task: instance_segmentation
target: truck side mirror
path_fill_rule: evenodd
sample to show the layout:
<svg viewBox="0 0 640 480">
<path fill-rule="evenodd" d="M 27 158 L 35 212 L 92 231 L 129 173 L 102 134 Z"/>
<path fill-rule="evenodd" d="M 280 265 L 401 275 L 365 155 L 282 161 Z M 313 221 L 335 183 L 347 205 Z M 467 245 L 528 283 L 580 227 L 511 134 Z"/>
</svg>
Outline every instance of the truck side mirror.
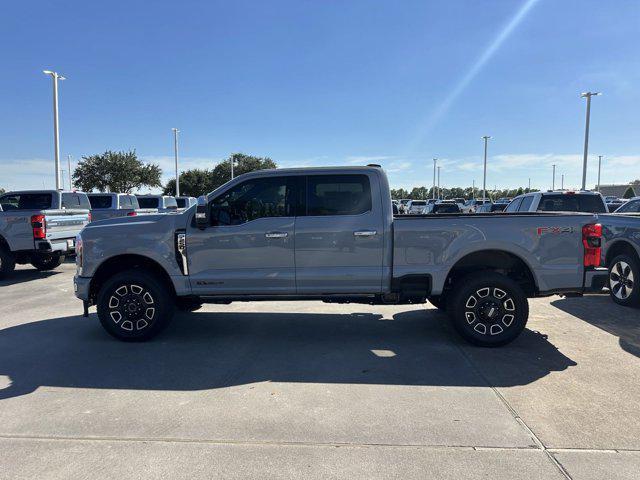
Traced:
<svg viewBox="0 0 640 480">
<path fill-rule="evenodd" d="M 210 225 L 209 210 L 208 201 L 206 196 L 200 196 L 197 201 L 196 211 L 195 216 L 196 227 L 202 230 L 206 228 Z"/>
</svg>

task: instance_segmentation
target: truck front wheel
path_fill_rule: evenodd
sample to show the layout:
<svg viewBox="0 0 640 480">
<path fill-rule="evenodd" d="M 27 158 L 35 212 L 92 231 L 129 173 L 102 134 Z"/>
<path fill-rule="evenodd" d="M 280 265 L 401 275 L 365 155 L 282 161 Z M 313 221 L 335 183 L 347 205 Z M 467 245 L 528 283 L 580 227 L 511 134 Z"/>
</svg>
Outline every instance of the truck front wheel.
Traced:
<svg viewBox="0 0 640 480">
<path fill-rule="evenodd" d="M 135 270 L 129 270 L 114 275 L 103 284 L 98 293 L 97 308 L 99 320 L 107 332 L 117 339 L 125 341 L 142 341 L 150 339 L 159 333 L 168 324 L 172 317 L 174 308 L 173 298 L 166 285 L 147 272 Z"/>
<path fill-rule="evenodd" d="M 449 297 L 448 312 L 458 333 L 469 342 L 478 346 L 493 347 L 504 345 L 514 340 L 525 328 L 528 318 L 528 303 L 527 298 L 520 286 L 510 278 L 500 274 L 491 272 L 478 272 L 459 279 L 454 286 Z"/>
<path fill-rule="evenodd" d="M 58 254 L 39 254 L 41 255 L 36 255 L 31 259 L 31 263 L 37 270 L 41 271 L 45 271 L 52 270 L 56 268 L 64 262 L 65 256 Z"/>
</svg>

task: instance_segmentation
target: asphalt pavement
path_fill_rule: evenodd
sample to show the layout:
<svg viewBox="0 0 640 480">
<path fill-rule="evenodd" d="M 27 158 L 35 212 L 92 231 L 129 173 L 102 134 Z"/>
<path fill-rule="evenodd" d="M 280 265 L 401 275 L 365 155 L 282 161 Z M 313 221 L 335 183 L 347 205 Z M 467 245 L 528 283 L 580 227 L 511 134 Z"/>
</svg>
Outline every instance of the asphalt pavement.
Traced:
<svg viewBox="0 0 640 480">
<path fill-rule="evenodd" d="M 55 272 L 40 272 L 21 266 L 10 280 L 0 281 L 0 479 L 182 478 L 187 479 L 235 478 L 456 479 L 640 479 L 640 311 L 618 307 L 605 294 L 569 299 L 554 297 L 531 300 L 531 315 L 527 330 L 511 345 L 497 349 L 474 348 L 459 339 L 442 313 L 430 306 L 376 306 L 326 304 L 319 302 L 272 302 L 208 305 L 193 314 L 180 314 L 162 335 L 148 343 L 128 344 L 111 339 L 100 327 L 93 308 L 89 318 L 83 318 L 81 304 L 73 295 L 73 263 L 66 263 Z"/>
</svg>

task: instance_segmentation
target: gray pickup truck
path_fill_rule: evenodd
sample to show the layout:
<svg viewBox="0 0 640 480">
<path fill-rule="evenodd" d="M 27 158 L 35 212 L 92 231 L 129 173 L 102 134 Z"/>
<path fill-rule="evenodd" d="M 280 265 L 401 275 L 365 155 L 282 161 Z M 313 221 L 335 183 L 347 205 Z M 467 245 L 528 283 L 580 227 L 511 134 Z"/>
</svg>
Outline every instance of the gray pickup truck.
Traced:
<svg viewBox="0 0 640 480">
<path fill-rule="evenodd" d="M 0 278 L 9 275 L 14 269 L 16 264 L 31 264 L 39 270 L 51 270 L 60 265 L 67 254 L 74 251 L 75 237 L 90 220 L 90 206 L 87 196 L 80 192 L 62 192 L 54 190 L 8 192 L 0 196 Z"/>
<path fill-rule="evenodd" d="M 598 222 L 602 229 L 602 263 L 609 268 L 609 280 L 608 284 L 610 295 L 613 301 L 623 306 L 640 307 L 640 216 L 632 212 L 627 213 L 617 213 L 599 216 Z"/>
<path fill-rule="evenodd" d="M 197 207 L 176 215 L 160 215 L 108 220 L 86 227 L 77 238 L 77 271 L 74 279 L 76 296 L 84 301 L 85 313 L 95 304 L 101 324 L 111 335 L 122 340 L 146 340 L 159 332 L 170 321 L 175 307 L 193 311 L 203 303 L 269 300 L 315 300 L 377 304 L 420 304 L 428 300 L 446 310 L 458 332 L 469 341 L 482 346 L 498 346 L 514 340 L 524 328 L 528 318 L 528 297 L 561 294 L 581 294 L 590 289 L 600 290 L 607 280 L 607 269 L 600 267 L 600 239 L 594 226 L 598 217 L 591 214 L 503 214 L 393 216 L 387 177 L 380 167 L 352 167 L 264 170 L 241 175 L 199 200 Z"/>
<path fill-rule="evenodd" d="M 109 193 L 89 193 L 88 196 L 91 206 L 92 220 L 95 221 L 119 217 L 127 217 L 157 213 L 159 211 L 155 208 L 141 209 L 136 196 L 131 194 Z"/>
</svg>

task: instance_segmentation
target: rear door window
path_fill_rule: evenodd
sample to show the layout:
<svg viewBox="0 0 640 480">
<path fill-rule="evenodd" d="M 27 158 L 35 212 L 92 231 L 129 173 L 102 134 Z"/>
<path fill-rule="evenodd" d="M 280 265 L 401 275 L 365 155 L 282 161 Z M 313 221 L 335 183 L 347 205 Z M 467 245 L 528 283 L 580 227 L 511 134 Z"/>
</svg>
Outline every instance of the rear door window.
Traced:
<svg viewBox="0 0 640 480">
<path fill-rule="evenodd" d="M 348 175 L 313 175 L 307 177 L 307 215 L 312 216 L 343 215 L 357 215 L 372 211 L 372 202 L 369 178 L 365 175 L 350 174 Z"/>
<path fill-rule="evenodd" d="M 616 211 L 618 213 L 640 213 L 640 200 L 633 200 L 635 201 L 630 201 L 625 204 L 621 205 Z"/>
<path fill-rule="evenodd" d="M 606 213 L 606 208 L 602 199 L 599 195 L 579 194 L 552 194 L 548 195 L 544 195 L 537 211 L 564 211 L 577 212 L 600 213 Z"/>
<path fill-rule="evenodd" d="M 48 193 L 25 193 L 21 194 L 17 193 L 15 194 L 8 194 L 0 197 L 0 204 L 4 211 L 17 210 L 39 210 L 50 209 L 52 205 L 52 194 Z"/>
<path fill-rule="evenodd" d="M 92 195 L 88 197 L 92 209 L 107 209 L 111 208 L 112 204 L 112 197 L 108 195 Z"/>
<path fill-rule="evenodd" d="M 158 208 L 159 203 L 159 199 L 158 198 L 150 197 L 138 197 L 138 202 L 140 206 L 140 208 L 146 209 L 153 208 Z"/>
</svg>

